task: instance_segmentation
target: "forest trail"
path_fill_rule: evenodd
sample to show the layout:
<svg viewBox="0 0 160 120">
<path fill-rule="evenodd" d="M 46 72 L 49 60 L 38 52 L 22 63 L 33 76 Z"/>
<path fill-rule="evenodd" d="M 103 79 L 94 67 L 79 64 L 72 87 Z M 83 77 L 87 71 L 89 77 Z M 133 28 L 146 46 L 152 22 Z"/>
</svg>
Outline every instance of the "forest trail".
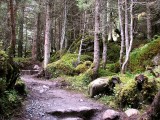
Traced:
<svg viewBox="0 0 160 120">
<path fill-rule="evenodd" d="M 63 89 L 59 87 L 57 81 L 53 81 L 41 80 L 28 75 L 23 75 L 25 76 L 21 76 L 21 78 L 26 84 L 28 94 L 26 99 L 23 104 L 22 109 L 17 116 L 12 119 L 13 120 L 100 120 L 102 115 L 102 112 L 107 109 L 104 105 L 100 104 L 95 101 L 85 97 L 84 95 Z"/>
</svg>

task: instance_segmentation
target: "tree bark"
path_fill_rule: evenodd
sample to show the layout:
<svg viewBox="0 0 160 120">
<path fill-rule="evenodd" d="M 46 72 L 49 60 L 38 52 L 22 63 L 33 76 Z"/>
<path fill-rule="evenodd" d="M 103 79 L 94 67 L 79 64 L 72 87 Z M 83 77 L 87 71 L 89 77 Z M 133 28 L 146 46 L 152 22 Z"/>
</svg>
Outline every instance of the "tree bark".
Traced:
<svg viewBox="0 0 160 120">
<path fill-rule="evenodd" d="M 24 6 L 22 6 L 20 10 L 20 14 L 19 27 L 19 33 L 18 46 L 18 57 L 22 57 L 23 55 L 23 31 L 24 17 Z"/>
<path fill-rule="evenodd" d="M 103 48 L 102 58 L 103 68 L 104 70 L 106 68 L 107 58 L 107 46 L 106 37 L 107 33 L 106 35 L 107 30 L 107 26 L 108 22 L 107 24 L 108 21 L 106 21 L 107 19 L 107 6 L 108 0 L 103 0 L 102 3 L 103 6 L 102 11 L 102 34 Z"/>
<path fill-rule="evenodd" d="M 66 29 L 67 17 L 67 0 L 64 0 L 64 19 L 62 27 L 61 41 L 60 46 L 60 51 L 62 52 L 64 45 L 65 37 L 66 31 L 65 33 Z"/>
<path fill-rule="evenodd" d="M 121 43 L 120 56 L 120 67 L 122 67 L 123 61 L 124 47 L 124 40 L 125 36 L 124 35 L 124 29 L 123 28 L 124 24 L 123 26 L 124 23 L 122 11 L 122 7 L 123 3 L 122 5 L 122 0 L 118 0 L 118 9 L 119 17 L 120 25 L 121 39 Z"/>
<path fill-rule="evenodd" d="M 11 25 L 11 37 L 10 46 L 9 53 L 9 57 L 15 57 L 15 48 L 16 40 L 16 36 L 15 25 L 16 27 L 15 22 L 15 15 L 14 11 L 15 13 L 14 9 L 13 0 L 11 0 L 9 1 L 10 5 L 10 11 Z"/>
<path fill-rule="evenodd" d="M 51 8 L 51 4 L 50 6 L 51 0 L 47 0 L 46 3 L 47 1 L 46 10 L 46 23 L 45 34 L 45 38 L 44 53 L 44 70 L 46 70 L 47 66 L 48 62 L 49 64 L 50 54 L 50 38 L 49 40 L 50 36 L 50 32 L 51 22 L 50 14 L 51 10 L 50 12 Z"/>
<path fill-rule="evenodd" d="M 96 0 L 95 3 L 95 25 L 94 40 L 94 57 L 93 66 L 94 64 L 93 71 L 93 76 L 95 79 L 98 75 L 98 71 L 100 62 L 100 50 L 99 43 L 100 29 L 100 16 L 99 12 L 100 6 L 100 0 Z"/>
<path fill-rule="evenodd" d="M 129 45 L 127 50 L 127 45 L 126 48 L 126 53 L 125 60 L 122 66 L 122 71 L 120 72 L 125 73 L 126 71 L 127 66 L 129 59 L 130 53 L 132 48 L 133 40 L 133 0 L 131 0 L 130 6 L 130 40 Z M 126 31 L 127 34 L 124 34 L 128 36 L 128 32 L 129 29 L 126 30 L 127 32 Z M 127 25 L 128 27 L 128 24 L 124 24 Z M 126 17 L 129 15 L 125 16 Z M 128 39 L 129 39 L 129 38 L 125 38 Z M 128 42 L 127 40 L 126 42 Z"/>
<path fill-rule="evenodd" d="M 80 45 L 79 50 L 78 59 L 77 60 L 77 64 L 81 63 L 80 62 L 80 60 L 82 49 L 82 45 L 84 40 L 86 27 L 86 17 L 87 11 L 85 9 L 84 14 L 84 21 L 83 26 L 84 24 L 83 29 L 82 36 Z"/>
<path fill-rule="evenodd" d="M 147 21 L 147 39 L 151 39 L 152 38 L 152 34 L 151 36 L 152 33 L 152 29 L 151 20 L 151 12 L 150 5 L 149 1 L 151 0 L 147 0 L 146 5 Z"/>
</svg>

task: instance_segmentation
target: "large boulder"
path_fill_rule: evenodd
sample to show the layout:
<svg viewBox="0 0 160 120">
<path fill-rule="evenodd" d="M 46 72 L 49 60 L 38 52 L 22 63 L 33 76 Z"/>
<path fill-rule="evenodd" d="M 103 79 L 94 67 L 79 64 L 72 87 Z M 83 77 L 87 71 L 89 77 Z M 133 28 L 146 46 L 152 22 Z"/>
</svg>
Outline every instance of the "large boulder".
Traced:
<svg viewBox="0 0 160 120">
<path fill-rule="evenodd" d="M 120 117 L 120 113 L 114 110 L 108 109 L 110 110 L 107 110 L 103 113 L 102 120 L 118 120 Z"/>
<path fill-rule="evenodd" d="M 119 77 L 112 77 L 111 79 L 107 78 L 99 78 L 91 82 L 88 87 L 88 93 L 90 97 L 94 97 L 95 95 L 102 94 L 108 94 L 112 93 L 113 89 L 115 86 L 115 84 L 120 83 L 120 81 Z"/>
</svg>

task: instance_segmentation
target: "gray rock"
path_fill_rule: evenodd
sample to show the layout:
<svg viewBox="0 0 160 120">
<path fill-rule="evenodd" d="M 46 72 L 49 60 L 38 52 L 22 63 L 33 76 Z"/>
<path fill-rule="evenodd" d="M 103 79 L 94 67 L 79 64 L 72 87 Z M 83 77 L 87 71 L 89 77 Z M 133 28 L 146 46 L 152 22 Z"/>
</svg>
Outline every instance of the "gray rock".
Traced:
<svg viewBox="0 0 160 120">
<path fill-rule="evenodd" d="M 155 66 L 160 65 L 160 53 L 158 53 L 152 60 L 152 61 Z"/>
<path fill-rule="evenodd" d="M 129 117 L 133 115 L 140 115 L 140 112 L 136 109 L 129 109 L 125 111 L 126 115 Z"/>
<path fill-rule="evenodd" d="M 78 117 L 74 118 L 65 118 L 61 120 L 84 120 L 81 118 Z"/>
<path fill-rule="evenodd" d="M 111 120 L 118 119 L 120 117 L 120 113 L 114 110 L 108 109 L 110 110 L 107 110 L 103 113 L 102 120 Z"/>
</svg>

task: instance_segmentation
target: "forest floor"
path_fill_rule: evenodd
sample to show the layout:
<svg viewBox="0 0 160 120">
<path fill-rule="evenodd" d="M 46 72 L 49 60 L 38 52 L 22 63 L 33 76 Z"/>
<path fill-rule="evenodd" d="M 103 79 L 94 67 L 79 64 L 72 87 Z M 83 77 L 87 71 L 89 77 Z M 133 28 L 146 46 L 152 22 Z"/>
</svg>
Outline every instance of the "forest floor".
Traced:
<svg viewBox="0 0 160 120">
<path fill-rule="evenodd" d="M 27 96 L 24 101 L 22 107 L 12 119 L 13 120 L 101 120 L 102 112 L 108 108 L 102 104 L 98 103 L 94 100 L 88 98 L 84 95 L 76 92 L 74 91 L 66 90 L 66 89 L 62 87 L 64 83 L 59 83 L 58 80 L 51 81 L 39 79 L 32 76 L 26 75 L 20 77 L 25 82 L 27 91 L 28 92 Z"/>
</svg>

